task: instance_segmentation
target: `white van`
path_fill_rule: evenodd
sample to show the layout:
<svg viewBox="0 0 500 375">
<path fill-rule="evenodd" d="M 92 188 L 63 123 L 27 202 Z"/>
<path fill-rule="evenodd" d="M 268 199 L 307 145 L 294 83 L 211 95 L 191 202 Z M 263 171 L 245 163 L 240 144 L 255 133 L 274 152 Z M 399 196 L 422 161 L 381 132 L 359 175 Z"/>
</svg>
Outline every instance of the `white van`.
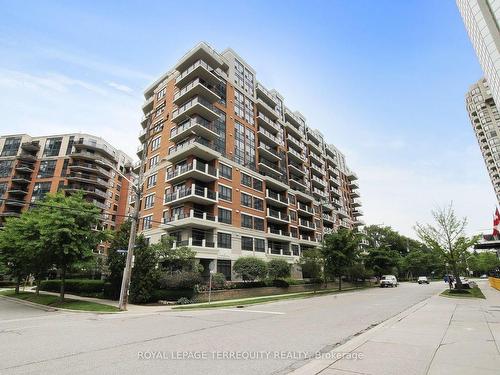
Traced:
<svg viewBox="0 0 500 375">
<path fill-rule="evenodd" d="M 380 287 L 396 287 L 398 286 L 398 282 L 396 277 L 393 275 L 383 275 L 380 280 Z"/>
</svg>

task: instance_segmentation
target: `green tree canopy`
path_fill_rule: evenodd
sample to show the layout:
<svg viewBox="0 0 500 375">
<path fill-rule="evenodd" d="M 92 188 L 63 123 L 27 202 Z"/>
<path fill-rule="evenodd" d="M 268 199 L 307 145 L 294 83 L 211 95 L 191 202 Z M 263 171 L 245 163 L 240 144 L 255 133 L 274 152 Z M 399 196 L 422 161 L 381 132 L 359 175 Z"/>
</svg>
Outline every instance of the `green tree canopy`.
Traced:
<svg viewBox="0 0 500 375">
<path fill-rule="evenodd" d="M 236 274 L 237 274 L 245 281 L 253 281 L 257 279 L 263 279 L 267 276 L 268 268 L 267 264 L 264 260 L 254 257 L 250 256 L 248 257 L 244 257 L 238 258 L 234 264 L 233 268 Z"/>
</svg>

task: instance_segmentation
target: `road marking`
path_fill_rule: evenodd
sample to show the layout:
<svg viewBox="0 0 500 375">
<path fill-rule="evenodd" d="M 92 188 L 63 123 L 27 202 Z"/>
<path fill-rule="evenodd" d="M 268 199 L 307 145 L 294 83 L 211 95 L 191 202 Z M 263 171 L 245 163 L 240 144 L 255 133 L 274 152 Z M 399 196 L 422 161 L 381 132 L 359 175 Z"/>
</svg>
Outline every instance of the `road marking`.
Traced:
<svg viewBox="0 0 500 375">
<path fill-rule="evenodd" d="M 235 309 L 220 309 L 223 311 L 243 312 L 260 313 L 279 315 L 283 315 L 286 313 L 282 312 L 267 311 L 257 310 L 250 310 L 239 308 Z"/>
</svg>

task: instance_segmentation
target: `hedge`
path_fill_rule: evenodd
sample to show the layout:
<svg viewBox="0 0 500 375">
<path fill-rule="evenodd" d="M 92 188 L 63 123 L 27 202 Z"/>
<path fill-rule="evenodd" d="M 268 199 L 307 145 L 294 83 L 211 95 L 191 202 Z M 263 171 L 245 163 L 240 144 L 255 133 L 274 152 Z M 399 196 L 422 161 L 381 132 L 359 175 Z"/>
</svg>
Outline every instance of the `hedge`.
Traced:
<svg viewBox="0 0 500 375">
<path fill-rule="evenodd" d="M 69 293 L 80 294 L 95 294 L 102 293 L 104 289 L 105 281 L 101 280 L 79 279 L 70 279 L 65 281 L 65 291 Z M 41 282 L 40 289 L 44 291 L 59 292 L 61 284 L 61 280 L 46 280 Z"/>
<path fill-rule="evenodd" d="M 161 300 L 172 301 L 176 301 L 182 298 L 186 298 L 191 299 L 194 297 L 195 293 L 193 289 L 181 289 L 171 290 L 161 289 L 157 289 L 152 292 L 151 302 L 157 302 Z"/>
</svg>

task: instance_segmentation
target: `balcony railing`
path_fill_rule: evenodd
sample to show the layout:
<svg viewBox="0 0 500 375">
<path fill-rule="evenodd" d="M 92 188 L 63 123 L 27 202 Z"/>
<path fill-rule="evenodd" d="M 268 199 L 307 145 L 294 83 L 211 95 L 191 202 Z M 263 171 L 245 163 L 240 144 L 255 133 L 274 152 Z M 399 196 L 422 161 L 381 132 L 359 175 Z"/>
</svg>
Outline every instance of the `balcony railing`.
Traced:
<svg viewBox="0 0 500 375">
<path fill-rule="evenodd" d="M 276 122 L 272 120 L 262 112 L 258 111 L 258 119 L 260 119 L 266 124 L 277 132 L 281 131 L 280 130 L 280 127 Z"/>
<path fill-rule="evenodd" d="M 278 145 L 283 146 L 283 140 L 272 134 L 261 126 L 258 127 L 258 132 L 261 133 L 270 139 Z"/>
<path fill-rule="evenodd" d="M 177 84 L 199 67 L 204 67 L 207 71 L 212 72 L 214 69 L 204 61 L 200 59 L 195 62 L 181 73 L 176 79 L 176 84 Z"/>
<path fill-rule="evenodd" d="M 283 221 L 290 222 L 290 216 L 279 211 L 272 209 L 268 207 L 267 210 L 267 216 L 278 219 Z"/>
<path fill-rule="evenodd" d="M 189 209 L 191 210 L 186 210 L 166 217 L 162 220 L 165 224 L 173 222 L 180 220 L 191 218 L 192 219 L 199 219 L 205 221 L 217 222 L 218 218 L 210 213 L 193 209 Z"/>
<path fill-rule="evenodd" d="M 310 229 L 316 229 L 316 228 L 315 224 L 311 221 L 310 221 L 303 219 L 299 219 L 299 225 L 306 227 Z"/>
<path fill-rule="evenodd" d="M 172 246 L 173 249 L 180 247 L 186 247 L 184 246 L 190 247 L 194 246 L 199 247 L 209 248 L 212 249 L 217 247 L 215 242 L 211 239 L 203 238 L 196 238 L 190 237 L 186 240 L 177 241 L 173 241 Z"/>
<path fill-rule="evenodd" d="M 195 170 L 210 175 L 217 178 L 217 169 L 207 164 L 195 159 L 193 162 L 180 166 L 171 171 L 167 172 L 167 180 L 170 180 L 183 174 Z"/>
<path fill-rule="evenodd" d="M 182 188 L 170 194 L 166 194 L 164 199 L 164 203 L 170 203 L 189 196 L 195 197 L 199 197 L 215 201 L 217 200 L 217 193 L 205 187 L 198 186 L 194 184 L 190 187 Z"/>
<path fill-rule="evenodd" d="M 215 113 L 215 108 L 209 101 L 204 98 L 200 96 L 195 96 L 172 112 L 172 119 L 175 119 L 189 109 L 195 106 L 195 105 L 200 104 L 207 108 L 211 111 Z"/>
<path fill-rule="evenodd" d="M 312 208 L 300 202 L 298 202 L 298 209 L 309 213 L 312 214 L 314 213 Z"/>
<path fill-rule="evenodd" d="M 285 204 L 288 205 L 288 198 L 285 196 L 272 191 L 268 189 L 266 189 L 266 197 Z"/>
</svg>

